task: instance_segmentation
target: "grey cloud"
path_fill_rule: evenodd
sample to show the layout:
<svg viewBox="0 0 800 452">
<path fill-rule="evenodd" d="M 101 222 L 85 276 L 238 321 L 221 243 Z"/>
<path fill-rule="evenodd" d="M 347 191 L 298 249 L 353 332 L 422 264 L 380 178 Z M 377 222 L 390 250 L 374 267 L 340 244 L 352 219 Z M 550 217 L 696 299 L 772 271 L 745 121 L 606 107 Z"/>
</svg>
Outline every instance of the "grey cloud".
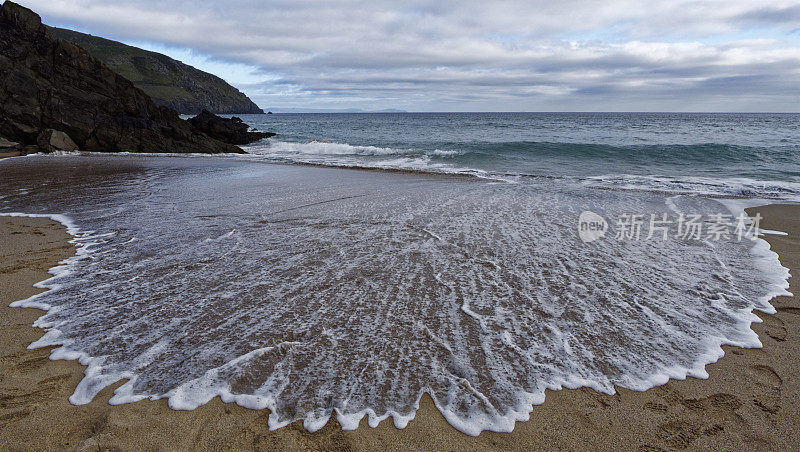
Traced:
<svg viewBox="0 0 800 452">
<path fill-rule="evenodd" d="M 765 7 L 744 13 L 736 17 L 736 20 L 747 23 L 753 23 L 761 25 L 787 24 L 794 28 L 800 26 L 800 5 L 796 5 L 785 7 Z"/>
<path fill-rule="evenodd" d="M 278 106 L 431 109 L 631 109 L 666 102 L 675 109 L 734 109 L 773 104 L 775 109 L 795 109 L 800 100 L 795 86 L 800 86 L 800 47 L 788 28 L 800 21 L 800 5 L 732 0 L 724 3 L 697 1 L 644 2 L 631 0 L 593 1 L 589 0 L 488 2 L 475 0 L 430 2 L 414 0 L 400 3 L 380 0 L 340 2 L 239 0 L 226 2 L 87 0 L 20 0 L 53 23 L 120 40 L 153 42 L 170 46 L 187 47 L 218 60 L 245 63 L 270 76 L 266 82 L 238 85 L 263 107 Z M 752 36 L 754 30 L 768 30 L 770 39 L 741 40 L 730 36 Z"/>
</svg>

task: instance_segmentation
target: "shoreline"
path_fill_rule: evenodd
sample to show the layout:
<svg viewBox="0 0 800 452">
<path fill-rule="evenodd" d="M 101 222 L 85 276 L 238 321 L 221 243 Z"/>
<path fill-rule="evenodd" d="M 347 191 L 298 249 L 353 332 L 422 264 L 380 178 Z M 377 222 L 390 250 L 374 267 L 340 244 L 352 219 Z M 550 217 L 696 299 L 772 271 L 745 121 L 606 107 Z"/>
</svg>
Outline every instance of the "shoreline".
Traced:
<svg viewBox="0 0 800 452">
<path fill-rule="evenodd" d="M 483 432 L 479 437 L 470 437 L 449 426 L 428 395 L 423 396 L 415 419 L 402 431 L 385 421 L 376 428 L 369 428 L 364 418 L 356 431 L 342 431 L 334 416 L 322 430 L 312 434 L 305 431 L 300 421 L 275 431 L 267 431 L 267 410 L 256 411 L 221 402 L 218 397 L 194 411 L 172 411 L 163 399 L 112 406 L 107 401 L 122 381 L 102 391 L 90 404 L 77 407 L 67 401 L 86 368 L 74 361 L 48 361 L 51 347 L 27 351 L 26 346 L 43 335 L 41 330 L 30 326 L 42 311 L 26 308 L 10 308 L 8 304 L 42 291 L 32 285 L 48 277 L 47 271 L 75 251 L 63 226 L 47 218 L 0 217 L 3 256 L 0 262 L 0 282 L 5 288 L 2 295 L 3 324 L 0 390 L 0 448 L 96 448 L 103 447 L 210 448 L 213 444 L 242 448 L 366 449 L 380 447 L 445 448 L 569 448 L 608 445 L 627 448 L 740 447 L 767 449 L 795 444 L 800 434 L 800 387 L 786 378 L 800 369 L 791 359 L 800 349 L 800 311 L 793 296 L 773 298 L 777 314 L 756 313 L 763 321 L 751 326 L 763 343 L 763 349 L 742 349 L 724 345 L 725 357 L 707 366 L 710 379 L 670 380 L 667 384 L 639 392 L 619 388 L 613 397 L 586 389 L 548 391 L 544 404 L 534 407 L 530 421 L 517 423 L 513 433 Z M 773 235 L 764 237 L 781 257 L 781 263 L 796 275 L 800 266 L 800 205 L 771 205 L 748 209 L 748 213 L 762 212 L 762 228 L 789 232 L 788 236 Z M 791 291 L 797 295 L 800 284 L 790 278 Z"/>
<path fill-rule="evenodd" d="M 156 157 L 186 159 L 230 159 L 234 161 L 293 168 L 306 168 L 329 169 L 396 175 L 444 178 L 467 181 L 518 184 L 520 180 L 571 180 L 579 183 L 587 179 L 577 176 L 556 176 L 522 173 L 492 173 L 480 174 L 483 170 L 475 168 L 455 168 L 451 171 L 394 167 L 384 167 L 355 164 L 351 165 L 344 164 L 273 160 L 261 158 L 246 158 L 263 156 L 260 154 L 250 153 L 245 148 L 244 153 L 218 153 L 214 154 L 169 152 L 120 152 L 80 151 L 52 153 L 22 154 L 17 152 L 4 154 L 0 153 L 0 161 L 24 157 L 47 157 L 66 156 L 116 158 L 147 158 Z M 601 190 L 618 190 L 668 195 L 698 194 L 705 198 L 721 200 L 729 199 L 746 200 L 757 200 L 780 205 L 800 205 L 800 198 L 793 200 L 771 198 L 767 196 L 755 198 L 739 193 L 683 192 L 655 187 L 643 187 L 627 188 L 615 186 L 603 186 L 597 185 L 590 188 Z"/>
</svg>

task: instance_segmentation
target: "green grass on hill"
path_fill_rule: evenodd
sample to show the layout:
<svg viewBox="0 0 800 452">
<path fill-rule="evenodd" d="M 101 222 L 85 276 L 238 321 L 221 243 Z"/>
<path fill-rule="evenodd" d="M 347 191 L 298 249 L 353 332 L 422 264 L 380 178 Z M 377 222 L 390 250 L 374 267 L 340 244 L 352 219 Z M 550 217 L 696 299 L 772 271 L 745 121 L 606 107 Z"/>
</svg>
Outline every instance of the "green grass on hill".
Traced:
<svg viewBox="0 0 800 452">
<path fill-rule="evenodd" d="M 132 82 L 146 93 L 159 105 L 165 105 L 176 110 L 182 114 L 197 114 L 204 108 L 215 113 L 259 113 L 263 112 L 249 98 L 217 76 L 199 70 L 162 54 L 141 49 L 111 40 L 69 30 L 50 27 L 53 37 L 71 42 L 85 49 L 94 57 L 105 63 L 108 67 Z"/>
</svg>

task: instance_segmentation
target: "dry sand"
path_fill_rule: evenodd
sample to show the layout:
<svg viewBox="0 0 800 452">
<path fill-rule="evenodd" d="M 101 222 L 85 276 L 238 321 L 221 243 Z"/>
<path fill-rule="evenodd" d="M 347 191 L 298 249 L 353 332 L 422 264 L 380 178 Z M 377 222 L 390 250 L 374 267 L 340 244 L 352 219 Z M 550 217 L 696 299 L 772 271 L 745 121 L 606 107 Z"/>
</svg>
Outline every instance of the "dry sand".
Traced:
<svg viewBox="0 0 800 452">
<path fill-rule="evenodd" d="M 68 404 L 68 398 L 80 380 L 84 368 L 75 362 L 48 361 L 49 349 L 26 350 L 26 346 L 41 336 L 41 331 L 30 326 L 42 311 L 7 307 L 9 303 L 37 293 L 32 284 L 47 277 L 46 270 L 74 252 L 63 227 L 46 219 L 0 217 L 0 450 L 118 449 L 123 450 L 175 449 L 356 450 L 377 449 L 581 449 L 668 450 L 685 448 L 723 450 L 799 450 L 800 442 L 800 353 L 800 305 L 795 297 L 776 297 L 777 315 L 761 315 L 764 322 L 753 326 L 765 346 L 761 349 L 725 348 L 725 357 L 708 367 L 710 379 L 674 381 L 641 393 L 623 389 L 612 397 L 586 389 L 549 392 L 544 404 L 534 408 L 531 421 L 518 423 L 513 434 L 485 432 L 478 437 L 468 437 L 449 426 L 426 396 L 416 417 L 405 430 L 396 429 L 389 420 L 372 430 L 364 421 L 358 430 L 344 433 L 334 419 L 320 431 L 309 435 L 299 422 L 271 433 L 267 428 L 268 411 L 253 411 L 216 400 L 191 412 L 171 411 L 164 400 L 112 406 L 107 403 L 115 387 L 105 389 L 91 404 L 79 407 Z M 762 227 L 789 232 L 789 236 L 771 236 L 767 239 L 794 276 L 800 267 L 800 206 L 771 206 L 757 209 L 765 219 Z M 800 294 L 800 283 L 793 277 L 791 292 Z"/>
</svg>

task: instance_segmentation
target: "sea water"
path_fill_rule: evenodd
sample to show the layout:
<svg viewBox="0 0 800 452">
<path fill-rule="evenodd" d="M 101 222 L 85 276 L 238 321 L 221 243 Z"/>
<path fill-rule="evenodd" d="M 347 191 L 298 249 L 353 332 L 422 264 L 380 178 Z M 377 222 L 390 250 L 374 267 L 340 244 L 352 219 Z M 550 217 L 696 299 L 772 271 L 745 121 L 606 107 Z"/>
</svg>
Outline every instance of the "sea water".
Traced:
<svg viewBox="0 0 800 452">
<path fill-rule="evenodd" d="M 760 320 L 752 311 L 774 312 L 769 298 L 786 293 L 788 273 L 763 239 L 736 233 L 736 220 L 746 206 L 799 199 L 797 115 L 439 114 L 311 115 L 244 116 L 256 128 L 279 132 L 277 137 L 250 146 L 245 156 L 146 156 L 134 155 L 36 156 L 0 161 L 0 212 L 51 216 L 67 225 L 80 251 L 53 271 L 55 277 L 40 285 L 52 290 L 14 304 L 48 310 L 35 324 L 47 333 L 31 347 L 54 346 L 53 359 L 78 359 L 89 368 L 69 401 L 86 404 L 103 388 L 127 378 L 110 403 L 166 398 L 174 409 L 192 409 L 217 396 L 250 408 L 270 408 L 270 429 L 301 419 L 309 430 L 320 429 L 334 414 L 345 429 L 355 428 L 365 415 L 372 426 L 389 417 L 401 428 L 414 417 L 421 395 L 428 392 L 450 424 L 464 432 L 509 431 L 544 399 L 546 389 L 589 387 L 612 394 L 618 386 L 642 391 L 673 378 L 707 377 L 705 366 L 723 356 L 721 345 L 761 346 L 749 324 Z M 682 236 L 680 220 L 694 214 L 710 232 L 712 219 L 720 215 L 731 220 L 730 237 Z M 579 217 L 589 211 L 608 222 L 605 235 L 589 243 L 581 239 Z M 624 218 L 642 216 L 641 236 L 626 235 Z M 666 219 L 664 230 L 647 238 L 650 219 Z"/>
</svg>

